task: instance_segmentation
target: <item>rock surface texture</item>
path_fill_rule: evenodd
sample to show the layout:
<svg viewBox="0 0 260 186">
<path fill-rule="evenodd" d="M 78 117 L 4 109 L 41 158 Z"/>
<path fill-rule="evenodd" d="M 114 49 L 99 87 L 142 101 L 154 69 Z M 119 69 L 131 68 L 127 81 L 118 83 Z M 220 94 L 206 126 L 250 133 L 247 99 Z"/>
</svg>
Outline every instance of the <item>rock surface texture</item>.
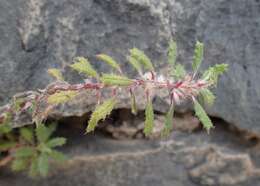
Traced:
<svg viewBox="0 0 260 186">
<path fill-rule="evenodd" d="M 230 186 L 259 186 L 260 176 L 259 159 L 260 157 L 259 150 L 251 147 L 255 144 L 249 141 L 242 140 L 242 136 L 226 127 L 223 127 L 223 123 L 219 123 L 216 128 L 209 137 L 204 131 L 198 131 L 194 133 L 175 131 L 172 134 L 166 141 L 138 139 L 132 140 L 114 140 L 100 135 L 90 136 L 82 136 L 85 130 L 79 131 L 69 128 L 63 129 L 69 140 L 63 151 L 70 157 L 67 163 L 52 170 L 51 174 L 46 179 L 30 180 L 27 176 L 6 171 L 0 171 L 0 185 L 7 186 L 19 185 L 20 186 L 80 186 L 84 185 L 89 186 L 112 186 L 119 185 L 130 186 L 134 185 L 147 186 Z M 67 130 L 71 133 L 68 135 Z"/>
<path fill-rule="evenodd" d="M 134 72 L 126 62 L 125 56 L 129 48 L 136 47 L 145 51 L 159 69 L 163 69 L 168 41 L 172 38 L 176 40 L 179 46 L 178 60 L 187 66 L 192 62 L 193 47 L 196 40 L 204 42 L 206 47 L 203 68 L 216 63 L 228 63 L 230 67 L 229 72 L 222 77 L 216 90 L 217 100 L 215 105 L 207 110 L 211 115 L 221 118 L 230 123 L 240 130 L 245 130 L 260 136 L 260 62 L 260 1 L 254 0 L 120 0 L 0 0 L 0 103 L 5 104 L 11 96 L 18 92 L 40 88 L 44 88 L 51 80 L 46 71 L 52 67 L 62 68 L 69 80 L 73 82 L 83 80 L 67 68 L 66 64 L 70 64 L 74 56 L 85 56 L 89 58 L 100 72 L 108 72 L 109 68 L 95 59 L 95 54 L 106 53 L 113 56 L 122 63 L 123 70 L 134 76 Z M 222 130 L 217 130 L 210 136 L 199 132 L 190 134 L 179 132 L 175 132 L 168 142 L 141 141 L 115 141 L 97 137 L 88 137 L 86 144 L 80 140 L 68 152 L 72 157 L 68 165 L 55 172 L 47 179 L 33 182 L 22 175 L 15 178 L 13 174 L 8 172 L 0 172 L 0 185 L 8 186 L 15 185 L 69 185 L 81 185 L 112 186 L 116 185 L 183 186 L 208 185 L 212 186 L 239 185 L 256 186 L 260 184 L 259 155 L 259 150 L 255 152 L 247 145 L 243 146 L 240 141 L 236 141 Z M 93 109 L 94 103 L 87 95 L 65 105 L 61 105 L 54 114 L 59 117 L 82 116 Z M 168 104 L 157 98 L 154 106 L 157 111 L 165 112 Z M 120 108 L 128 108 L 127 98 L 122 94 Z M 118 132 L 113 129 L 114 135 L 118 136 L 122 128 Z M 142 109 L 144 105 L 141 98 L 139 104 Z"/>
<path fill-rule="evenodd" d="M 87 56 L 95 62 L 95 66 L 101 71 L 108 71 L 108 67 L 95 61 L 94 55 L 102 52 L 115 56 L 115 58 L 123 63 L 124 70 L 133 75 L 133 70 L 126 64 L 124 56 L 129 48 L 136 47 L 145 50 L 158 66 L 163 66 L 167 44 L 170 38 L 174 38 L 179 43 L 179 61 L 186 64 L 191 63 L 194 41 L 199 40 L 205 43 L 206 50 L 204 67 L 217 63 L 227 63 L 231 66 L 228 74 L 221 78 L 220 85 L 216 91 L 218 99 L 214 107 L 207 110 L 213 115 L 224 119 L 244 129 L 260 133 L 260 127 L 257 123 L 260 119 L 260 88 L 259 84 L 260 78 L 259 72 L 260 68 L 258 60 L 260 56 L 259 49 L 260 32 L 259 27 L 260 21 L 259 14 L 260 2 L 253 0 L 217 0 L 213 1 L 199 0 L 194 1 L 186 0 L 89 0 L 62 0 L 58 1 L 44 0 L 2 0 L 0 4 L 0 31 L 1 35 L 0 44 L 0 102 L 5 103 L 14 93 L 30 89 L 43 88 L 51 81 L 46 72 L 49 67 L 60 67 L 69 72 L 65 65 L 71 62 L 74 56 Z M 73 75 L 67 75 L 70 80 L 80 79 Z"/>
</svg>

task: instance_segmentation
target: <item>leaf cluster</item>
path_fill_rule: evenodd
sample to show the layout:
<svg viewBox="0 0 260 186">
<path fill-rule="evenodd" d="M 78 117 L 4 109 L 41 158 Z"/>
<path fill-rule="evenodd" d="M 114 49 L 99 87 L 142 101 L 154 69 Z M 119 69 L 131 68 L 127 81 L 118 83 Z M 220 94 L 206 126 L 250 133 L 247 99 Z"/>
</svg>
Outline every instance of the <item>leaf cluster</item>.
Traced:
<svg viewBox="0 0 260 186">
<path fill-rule="evenodd" d="M 38 176 L 47 177 L 49 170 L 49 165 L 51 160 L 58 161 L 63 161 L 67 158 L 63 154 L 54 148 L 64 145 L 66 143 L 66 139 L 62 137 L 51 138 L 52 133 L 55 131 L 56 125 L 45 126 L 44 124 L 39 124 L 35 130 L 35 131 L 31 128 L 27 128 L 25 127 L 20 129 L 20 133 L 22 140 L 23 138 L 24 144 L 20 147 L 16 148 L 13 156 L 14 159 L 11 166 L 13 171 L 21 171 L 28 170 L 30 176 L 34 177 Z"/>
<path fill-rule="evenodd" d="M 106 86 L 111 86 L 115 91 L 117 87 L 130 87 L 135 84 L 136 80 L 128 78 L 127 76 L 123 75 L 119 64 L 111 56 L 104 54 L 100 54 L 95 57 L 115 69 L 119 74 L 114 73 L 110 74 L 106 73 L 99 74 L 91 65 L 87 59 L 83 57 L 79 57 L 75 58 L 74 63 L 70 67 L 80 73 L 82 73 L 89 77 L 96 78 L 96 80 Z M 176 42 L 170 40 L 168 51 L 169 75 L 172 80 L 170 81 L 180 82 L 184 82 L 185 78 L 189 76 L 183 65 L 177 62 L 178 53 L 177 50 L 178 48 Z M 149 57 L 142 51 L 136 48 L 129 50 L 129 55 L 127 55 L 127 60 L 143 79 L 143 71 L 147 71 L 154 74 L 154 67 Z M 90 118 L 86 131 L 89 132 L 94 130 L 100 120 L 104 120 L 110 113 L 113 109 L 116 103 L 116 95 L 113 95 L 113 98 L 104 101 L 102 105 L 97 105 Z M 212 67 L 211 67 L 204 72 L 201 79 L 210 86 L 217 85 L 218 77 L 226 71 L 228 66 L 225 64 L 218 64 Z M 149 92 L 152 91 L 150 87 L 146 87 L 147 102 L 145 112 L 146 117 L 145 122 L 144 132 L 146 136 L 152 133 L 153 130 L 154 114 L 152 103 Z M 193 61 L 192 65 L 193 73 L 192 79 L 193 81 L 197 73 L 198 74 L 204 55 L 204 44 L 198 41 L 195 44 Z M 200 120 L 204 127 L 208 130 L 213 127 L 212 123 L 203 108 L 193 95 L 191 98 L 193 100 L 195 113 Z M 47 101 L 51 104 L 56 104 L 63 103 L 75 97 L 77 91 L 65 91 L 63 92 L 59 92 L 49 97 Z M 172 98 L 172 103 L 165 118 L 165 126 L 162 133 L 163 136 L 170 133 L 172 129 L 173 122 L 172 118 L 174 113 L 174 108 L 178 101 Z M 215 96 L 208 87 L 203 89 L 193 90 L 196 94 L 198 93 L 201 101 L 205 104 L 212 105 L 215 99 Z M 135 96 L 131 88 L 130 89 L 132 113 L 135 114 L 137 113 L 136 101 Z M 63 80 L 61 73 L 56 70 L 52 69 L 48 71 L 58 80 Z M 185 91 L 181 93 L 185 95 Z"/>
<path fill-rule="evenodd" d="M 169 46 L 168 53 L 169 64 L 170 64 L 172 69 L 171 74 L 172 77 L 177 80 L 183 79 L 187 74 L 183 65 L 175 63 L 177 51 L 177 44 L 173 41 L 171 41 Z M 217 64 L 216 66 L 210 67 L 203 73 L 202 78 L 204 81 L 212 85 L 216 85 L 218 80 L 219 75 L 223 74 L 228 69 L 228 65 L 226 64 Z M 204 128 L 209 132 L 209 130 L 214 127 L 213 126 L 212 122 L 206 113 L 206 112 L 200 104 L 196 99 L 194 96 L 193 98 L 195 114 L 201 122 Z M 193 73 L 194 73 L 193 78 L 199 70 L 200 67 L 203 60 L 204 50 L 204 46 L 202 42 L 197 41 L 195 45 L 193 61 L 192 65 Z M 215 99 L 215 95 L 207 88 L 206 88 L 199 90 L 199 94 L 203 103 L 209 105 L 213 105 Z M 169 119 L 166 119 L 166 125 L 165 123 L 166 129 L 168 132 L 167 127 L 170 131 L 170 129 L 171 125 L 167 125 Z M 171 107 L 167 115 L 173 113 L 172 109 L 174 109 Z"/>
<path fill-rule="evenodd" d="M 77 57 L 69 67 L 88 78 L 85 84 L 78 84 L 70 89 L 70 84 L 65 82 L 61 70 L 54 68 L 47 72 L 59 82 L 67 83 L 65 88 L 51 93 L 47 91 L 43 93 L 44 100 L 46 100 L 47 108 L 53 108 L 52 106 L 65 103 L 74 98 L 78 95 L 79 91 L 90 85 L 98 85 L 97 88 L 93 88 L 101 98 L 101 92 L 104 87 L 111 89 L 111 98 L 104 100 L 99 99 L 95 109 L 91 115 L 86 129 L 86 133 L 94 131 L 100 121 L 105 120 L 110 114 L 117 104 L 117 90 L 124 88 L 129 91 L 131 98 L 131 112 L 136 115 L 138 111 L 137 102 L 134 91 L 137 86 L 141 86 L 143 88 L 146 101 L 145 112 L 144 132 L 145 136 L 149 136 L 154 130 L 154 112 L 151 94 L 155 88 L 165 88 L 169 91 L 170 105 L 169 109 L 165 116 L 164 127 L 162 131 L 162 136 L 168 136 L 173 129 L 173 119 L 175 106 L 183 99 L 189 99 L 193 101 L 195 114 L 201 122 L 203 126 L 208 132 L 214 127 L 212 122 L 206 112 L 203 108 L 201 102 L 205 105 L 211 106 L 214 102 L 215 96 L 210 88 L 216 86 L 220 75 L 227 71 L 229 65 L 225 64 L 217 64 L 209 68 L 202 73 L 200 71 L 200 67 L 203 61 L 204 51 L 204 46 L 202 42 L 197 41 L 195 45 L 193 61 L 191 65 L 193 71 L 191 75 L 182 64 L 177 62 L 178 56 L 178 47 L 175 41 L 170 41 L 167 53 L 169 67 L 167 77 L 159 79 L 156 75 L 155 70 L 150 58 L 141 50 L 136 48 L 131 49 L 126 57 L 127 61 L 138 73 L 140 77 L 132 79 L 123 74 L 120 66 L 115 59 L 105 54 L 100 54 L 96 56 L 99 61 L 105 63 L 113 69 L 113 73 L 98 73 L 93 67 L 88 59 L 84 57 Z M 20 112 L 27 101 L 22 98 L 17 98 L 12 101 L 11 108 L 12 112 L 4 113 L 4 121 L 0 123 L 0 153 L 10 151 L 13 159 L 11 167 L 15 171 L 27 170 L 32 177 L 37 176 L 47 176 L 49 169 L 49 165 L 52 160 L 59 161 L 63 161 L 67 158 L 54 148 L 64 145 L 67 139 L 60 137 L 51 137 L 56 127 L 52 125 L 47 126 L 41 123 L 37 123 L 36 128 L 23 127 L 19 131 L 19 138 L 15 135 L 10 124 L 12 119 L 12 114 Z M 36 100 L 31 102 L 31 113 L 35 113 L 37 103 Z M 178 87 L 184 84 L 181 88 Z M 35 118 L 39 117 L 36 114 Z M 201 77 L 196 77 L 202 75 Z"/>
<path fill-rule="evenodd" d="M 6 151 L 11 148 L 15 147 L 16 144 L 15 137 L 12 132 L 11 122 L 11 118 L 10 114 L 5 114 L 5 118 L 3 123 L 0 126 L 0 156 L 1 154 L 1 153 Z"/>
<path fill-rule="evenodd" d="M 96 56 L 100 61 L 104 62 L 111 67 L 116 70 L 119 74 L 114 74 L 102 73 L 101 75 L 95 70 L 87 59 L 83 57 L 78 57 L 74 59 L 74 63 L 70 65 L 71 68 L 81 74 L 83 74 L 88 77 L 95 78 L 99 82 L 106 86 L 127 87 L 133 84 L 134 80 L 127 77 L 123 75 L 120 66 L 116 61 L 116 60 L 109 56 L 105 54 L 100 54 Z M 100 120 L 104 120 L 110 113 L 113 109 L 116 103 L 116 98 L 115 97 L 104 101 L 102 105 L 97 105 L 96 109 L 93 112 L 88 123 L 88 128 L 87 126 L 86 132 L 90 132 L 94 130 Z M 128 62 L 135 68 L 141 76 L 143 69 L 151 71 L 155 71 L 151 61 L 145 53 L 137 48 L 134 48 L 129 51 L 130 54 L 127 57 Z M 59 104 L 64 103 L 72 99 L 77 95 L 77 91 L 67 90 L 65 91 L 61 91 L 53 94 L 48 97 L 48 104 L 52 104 L 55 105 Z M 47 72 L 56 79 L 65 81 L 60 70 L 56 69 L 51 69 Z M 131 94 L 132 111 L 135 115 L 137 112 L 136 102 L 134 94 Z M 149 133 L 151 129 L 146 132 Z M 146 124 L 151 123 L 150 121 Z"/>
</svg>

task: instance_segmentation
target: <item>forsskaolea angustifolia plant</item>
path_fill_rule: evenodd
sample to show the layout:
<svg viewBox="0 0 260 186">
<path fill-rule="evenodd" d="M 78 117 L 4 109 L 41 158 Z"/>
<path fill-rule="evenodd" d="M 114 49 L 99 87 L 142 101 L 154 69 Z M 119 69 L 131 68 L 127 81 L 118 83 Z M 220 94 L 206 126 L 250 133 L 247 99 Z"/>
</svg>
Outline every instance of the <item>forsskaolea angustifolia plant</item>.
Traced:
<svg viewBox="0 0 260 186">
<path fill-rule="evenodd" d="M 132 114 L 136 114 L 137 110 L 136 106 L 135 89 L 140 86 L 145 94 L 146 102 L 145 114 L 146 118 L 144 131 L 145 135 L 149 135 L 153 129 L 154 112 L 151 98 L 151 94 L 156 92 L 159 89 L 165 89 L 168 91 L 171 105 L 167 114 L 166 114 L 164 134 L 171 132 L 173 114 L 175 106 L 188 99 L 193 100 L 195 113 L 207 131 L 209 131 L 213 126 L 212 122 L 200 104 L 197 100 L 197 96 L 202 96 L 204 101 L 209 104 L 213 104 L 215 97 L 209 88 L 216 86 L 219 76 L 227 70 L 227 64 L 218 64 L 208 69 L 199 77 L 199 70 L 203 57 L 203 44 L 199 42 L 196 43 L 193 62 L 192 65 L 193 73 L 187 73 L 184 67 L 180 64 L 176 63 L 177 51 L 177 47 L 176 43 L 172 41 L 169 46 L 168 52 L 169 76 L 167 77 L 156 73 L 151 60 L 146 56 L 144 52 L 136 48 L 131 49 L 126 59 L 138 73 L 140 75 L 136 78 L 132 79 L 123 74 L 119 64 L 110 56 L 103 54 L 97 55 L 97 58 L 111 66 L 117 73 L 112 74 L 102 73 L 101 75 L 94 69 L 86 58 L 82 57 L 75 58 L 74 63 L 70 67 L 76 71 L 92 78 L 91 79 L 87 79 L 85 83 L 76 84 L 76 85 L 65 84 L 61 86 L 53 86 L 50 90 L 52 94 L 47 94 L 46 99 L 49 105 L 55 105 L 66 102 L 76 96 L 80 90 L 91 89 L 97 91 L 97 106 L 90 118 L 86 131 L 87 133 L 93 131 L 97 125 L 99 121 L 105 119 L 107 115 L 109 115 L 117 103 L 117 94 L 119 93 L 118 89 L 127 89 L 131 98 Z M 111 88 L 111 98 L 106 100 L 101 103 L 101 93 L 104 88 Z M 63 77 L 61 73 L 58 69 L 50 69 L 48 72 L 58 80 L 63 80 Z"/>
<path fill-rule="evenodd" d="M 14 156 L 14 160 L 18 161 L 18 165 L 22 164 L 22 166 L 15 169 L 23 170 L 26 166 L 21 163 L 24 157 L 28 159 L 27 163 L 30 167 L 30 171 L 37 173 L 43 176 L 47 175 L 48 166 L 42 169 L 43 163 L 47 163 L 50 156 L 57 156 L 56 159 L 63 159 L 61 154 L 50 148 L 63 145 L 66 142 L 64 138 L 53 139 L 54 142 L 49 142 L 50 132 L 48 133 L 48 128 L 43 124 L 54 107 L 75 98 L 81 91 L 87 90 L 94 91 L 96 95 L 96 107 L 93 111 L 86 129 L 86 133 L 94 131 L 99 121 L 103 120 L 111 113 L 118 101 L 118 94 L 120 94 L 120 89 L 126 90 L 131 98 L 131 109 L 133 114 L 137 114 L 136 98 L 135 91 L 138 87 L 142 89 L 146 100 L 144 134 L 147 136 L 153 132 L 154 113 L 152 101 L 152 95 L 161 89 L 167 90 L 170 102 L 169 111 L 166 113 L 164 127 L 161 135 L 166 136 L 172 131 L 174 110 L 176 106 L 187 100 L 191 100 L 193 102 L 195 114 L 201 122 L 204 128 L 209 132 L 213 125 L 210 119 L 197 99 L 202 98 L 203 102 L 212 105 L 214 101 L 215 97 L 210 89 L 215 87 L 218 81 L 219 75 L 223 74 L 228 68 L 228 64 L 217 64 L 207 69 L 203 73 L 199 71 L 203 58 L 203 54 L 204 48 L 202 43 L 197 42 L 195 46 L 194 55 L 192 66 L 193 72 L 190 73 L 185 70 L 184 66 L 176 62 L 177 54 L 177 44 L 171 40 L 168 50 L 168 75 L 164 75 L 156 73 L 152 62 L 144 52 L 136 48 L 131 49 L 127 57 L 127 61 L 138 72 L 138 77 L 134 78 L 129 78 L 123 73 L 119 64 L 111 57 L 105 54 L 100 54 L 96 56 L 98 60 L 104 62 L 113 68 L 115 72 L 110 74 L 106 73 L 99 74 L 92 66 L 88 59 L 83 57 L 76 57 L 70 67 L 79 73 L 85 75 L 87 79 L 83 83 L 71 84 L 65 81 L 60 69 L 48 69 L 49 74 L 57 80 L 46 88 L 37 92 L 28 92 L 22 97 L 14 97 L 13 101 L 5 107 L 0 115 L 0 128 L 8 127 L 7 134 L 11 129 L 9 126 L 12 119 L 18 114 L 24 111 L 29 110 L 32 116 L 33 121 L 36 125 L 36 138 L 33 143 L 37 150 L 32 148 L 22 156 L 22 160 Z M 111 97 L 105 100 L 102 97 L 102 91 L 109 89 L 111 93 Z M 40 111 L 40 106 L 43 102 L 45 106 L 44 111 Z M 42 139 L 39 137 L 40 133 L 44 135 L 46 132 L 49 134 Z M 16 147 L 10 146 L 6 150 L 14 149 L 19 152 Z"/>
</svg>

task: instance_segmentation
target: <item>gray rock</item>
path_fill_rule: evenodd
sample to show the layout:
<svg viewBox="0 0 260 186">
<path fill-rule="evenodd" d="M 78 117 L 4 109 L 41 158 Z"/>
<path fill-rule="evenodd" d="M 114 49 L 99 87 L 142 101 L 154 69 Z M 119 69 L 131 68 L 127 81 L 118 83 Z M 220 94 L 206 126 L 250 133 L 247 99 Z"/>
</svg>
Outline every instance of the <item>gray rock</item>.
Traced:
<svg viewBox="0 0 260 186">
<path fill-rule="evenodd" d="M 74 56 L 87 56 L 100 71 L 108 72 L 107 66 L 96 61 L 94 55 L 102 52 L 113 56 L 122 63 L 123 68 L 131 76 L 136 75 L 126 62 L 124 57 L 129 48 L 136 47 L 144 50 L 155 62 L 157 67 L 163 67 L 165 58 L 167 44 L 170 38 L 174 38 L 179 44 L 179 53 L 178 60 L 187 66 L 192 60 L 193 47 L 196 40 L 204 41 L 206 48 L 203 68 L 216 63 L 227 63 L 231 66 L 229 72 L 220 79 L 219 87 L 215 91 L 218 98 L 214 107 L 207 109 L 210 114 L 224 119 L 239 128 L 248 130 L 259 134 L 260 108 L 259 64 L 260 10 L 260 2 L 256 0 L 216 0 L 212 1 L 202 0 L 63 0 L 57 1 L 45 0 L 1 0 L 0 8 L 0 103 L 5 104 L 11 96 L 18 92 L 45 87 L 52 80 L 46 73 L 48 68 L 57 67 L 63 69 L 68 79 L 73 82 L 83 79 L 66 68 Z M 143 140 L 123 141 L 110 140 L 99 136 L 81 136 L 77 133 L 78 138 L 72 140 L 64 150 L 71 158 L 67 164 L 54 170 L 47 179 L 35 181 L 30 180 L 26 176 L 5 171 L 0 172 L 0 185 L 8 186 L 15 185 L 58 185 L 95 185 L 99 186 L 130 185 L 170 186 L 221 185 L 238 185 L 255 186 L 259 184 L 260 171 L 259 166 L 259 150 L 251 150 L 251 143 L 244 144 L 237 133 L 231 134 L 225 129 L 215 130 L 209 135 L 200 132 L 188 134 L 175 131 L 170 140 L 165 142 Z M 94 101 L 87 95 L 59 107 L 52 115 L 55 117 L 81 116 L 94 109 Z M 168 104 L 158 97 L 155 101 L 155 110 L 165 112 Z M 125 108 L 129 106 L 129 101 L 123 94 L 118 108 Z M 141 93 L 138 105 L 142 109 L 144 104 Z"/>
<path fill-rule="evenodd" d="M 229 1 L 221 0 L 213 1 L 199 0 L 195 1 L 179 0 L 171 2 L 171 24 L 173 32 L 180 46 L 181 53 L 180 60 L 190 62 L 192 58 L 192 47 L 196 39 L 205 43 L 206 48 L 205 52 L 204 68 L 209 65 L 220 63 L 227 63 L 230 67 L 228 73 L 221 78 L 219 86 L 216 90 L 217 97 L 217 101 L 213 108 L 208 109 L 209 113 L 215 116 L 220 117 L 231 123 L 235 123 L 238 127 L 259 133 L 260 129 L 258 123 L 260 120 L 260 109 L 259 105 L 260 99 L 260 88 L 259 83 L 260 77 L 259 73 L 260 68 L 259 63 L 259 42 L 260 32 L 257 26 L 260 24 L 259 13 L 260 2 L 253 0 L 233 0 Z"/>
<path fill-rule="evenodd" d="M 157 60 L 161 57 L 170 36 L 170 28 L 169 23 L 165 23 L 164 15 L 165 3 L 157 3 L 154 8 L 150 3 L 143 1 L 110 1 L 92 0 L 84 1 L 78 0 L 74 1 L 68 0 L 55 1 L 43 0 L 37 1 L 33 0 L 13 1 L 1 1 L 1 27 L 2 37 L 0 42 L 1 52 L 0 58 L 1 62 L 0 99 L 1 102 L 6 102 L 8 98 L 18 91 L 45 87 L 51 79 L 46 72 L 48 68 L 55 67 L 64 67 L 65 64 L 71 63 L 73 57 L 78 56 L 86 56 L 93 60 L 94 55 L 101 53 L 107 53 L 114 56 L 118 60 L 125 62 L 125 55 L 128 49 L 135 46 L 146 50 L 151 56 Z M 94 60 L 94 66 L 101 71 L 108 72 L 108 67 Z M 122 65 L 131 75 L 130 65 Z M 68 79 L 74 79 L 69 76 Z M 7 14 L 4 10 L 8 10 Z"/>
<path fill-rule="evenodd" d="M 70 74 L 65 65 L 71 62 L 74 56 L 88 56 L 100 71 L 108 71 L 107 65 L 96 62 L 94 55 L 102 52 L 112 55 L 123 64 L 124 70 L 133 76 L 134 73 L 126 63 L 124 57 L 128 49 L 135 46 L 144 50 L 156 62 L 156 66 L 163 67 L 168 40 L 173 37 L 179 44 L 179 61 L 186 64 L 191 62 L 194 43 L 197 39 L 204 42 L 206 47 L 205 62 L 203 68 L 216 63 L 228 63 L 230 67 L 229 73 L 220 79 L 220 84 L 216 92 L 218 98 L 215 106 L 207 111 L 212 115 L 223 118 L 241 128 L 259 133 L 260 109 L 259 62 L 258 64 L 260 46 L 258 42 L 260 36 L 259 25 L 260 21 L 259 10 L 260 3 L 255 0 L 232 0 L 228 1 L 222 0 L 209 1 L 203 0 L 190 1 L 186 0 L 97 0 L 62 0 L 58 1 L 44 0 L 5 0 L 0 2 L 0 31 L 1 35 L 0 42 L 0 102 L 5 103 L 14 93 L 30 89 L 42 88 L 52 81 L 45 71 L 50 67 L 60 67 Z M 71 81 L 80 80 L 76 75 L 67 75 Z M 164 107 L 158 105 L 159 109 Z"/>
<path fill-rule="evenodd" d="M 22 186 L 30 185 L 34 186 L 80 186 L 84 185 L 89 186 L 108 186 L 121 185 L 130 186 L 135 185 L 146 186 L 195 186 L 199 185 L 204 186 L 230 186 L 234 185 L 245 186 L 258 186 L 260 173 L 259 164 L 259 154 L 252 148 L 248 148 L 253 144 L 242 140 L 242 138 L 234 132 L 230 131 L 226 128 L 221 128 L 217 127 L 210 136 L 203 132 L 199 132 L 191 134 L 175 131 L 170 138 L 165 141 L 137 140 L 112 140 L 103 136 L 95 135 L 80 136 L 80 132 L 67 128 L 66 133 L 69 139 L 68 144 L 63 150 L 70 158 L 67 162 L 62 165 L 52 169 L 51 173 L 46 179 L 32 180 L 23 174 L 18 174 L 5 170 L 0 172 L 0 185 L 9 186 L 17 185 Z M 70 132 L 68 136 L 68 129 Z"/>
</svg>

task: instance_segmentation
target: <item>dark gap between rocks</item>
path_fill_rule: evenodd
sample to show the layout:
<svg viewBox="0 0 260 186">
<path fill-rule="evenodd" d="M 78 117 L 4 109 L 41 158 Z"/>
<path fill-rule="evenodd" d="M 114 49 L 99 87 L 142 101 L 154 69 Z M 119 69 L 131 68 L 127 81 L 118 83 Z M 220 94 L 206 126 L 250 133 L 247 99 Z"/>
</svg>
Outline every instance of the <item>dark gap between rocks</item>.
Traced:
<svg viewBox="0 0 260 186">
<path fill-rule="evenodd" d="M 152 135 L 149 139 L 145 138 L 143 132 L 142 133 L 144 122 L 144 112 L 140 111 L 135 117 L 131 112 L 130 109 L 118 109 L 113 111 L 109 117 L 104 121 L 99 123 L 99 125 L 95 131 L 85 135 L 85 131 L 90 113 L 86 114 L 81 117 L 73 117 L 65 118 L 59 122 L 59 126 L 56 135 L 68 138 L 68 146 L 73 145 L 81 144 L 88 149 L 95 149 L 91 143 L 88 142 L 95 140 L 96 144 L 100 142 L 101 148 L 105 148 L 102 144 L 102 139 L 109 140 L 114 143 L 121 143 L 116 141 L 125 141 L 131 145 L 131 141 L 137 141 L 146 143 L 150 141 L 155 141 L 168 140 L 166 139 L 161 139 L 159 134 Z M 225 146 L 232 149 L 236 149 L 239 151 L 256 149 L 259 145 L 259 137 L 256 135 L 247 131 L 241 130 L 234 125 L 226 122 L 221 119 L 213 117 L 212 120 L 215 126 L 215 128 L 208 134 L 202 127 L 196 117 L 194 117 L 192 113 L 181 114 L 177 113 L 175 115 L 173 135 L 183 136 L 183 138 L 193 138 L 198 137 L 216 144 Z M 155 124 L 163 125 L 163 120 L 164 118 L 162 114 L 155 114 Z"/>
<path fill-rule="evenodd" d="M 245 132 L 226 122 L 218 118 L 212 118 L 215 127 L 209 135 L 202 128 L 200 124 L 195 124 L 198 122 L 192 113 L 180 114 L 175 114 L 175 129 L 167 139 L 155 138 L 148 139 L 146 138 L 139 138 L 131 137 L 118 139 L 111 135 L 111 132 L 104 130 L 104 125 L 108 126 L 113 125 L 115 130 L 121 126 L 124 122 L 135 126 L 144 121 L 144 112 L 140 111 L 137 116 L 130 115 L 130 109 L 117 109 L 103 122 L 100 123 L 100 127 L 93 133 L 84 135 L 90 113 L 80 117 L 73 117 L 65 118 L 59 122 L 58 128 L 54 135 L 66 137 L 68 139 L 67 144 L 59 149 L 67 155 L 71 159 L 75 157 L 92 157 L 108 155 L 123 154 L 137 154 L 141 152 L 152 151 L 162 147 L 162 142 L 171 142 L 184 144 L 189 148 L 195 148 L 200 149 L 203 147 L 217 147 L 229 154 L 249 154 L 254 165 L 260 166 L 260 154 L 257 154 L 255 149 L 258 147 L 258 138 Z M 15 173 L 8 171 L 3 171 L 1 176 L 8 177 L 13 177 Z M 157 113 L 155 122 L 158 123 L 162 122 L 162 115 Z M 19 173 L 18 177 L 22 179 L 24 177 Z M 194 126 L 189 128 L 189 124 Z"/>
</svg>

